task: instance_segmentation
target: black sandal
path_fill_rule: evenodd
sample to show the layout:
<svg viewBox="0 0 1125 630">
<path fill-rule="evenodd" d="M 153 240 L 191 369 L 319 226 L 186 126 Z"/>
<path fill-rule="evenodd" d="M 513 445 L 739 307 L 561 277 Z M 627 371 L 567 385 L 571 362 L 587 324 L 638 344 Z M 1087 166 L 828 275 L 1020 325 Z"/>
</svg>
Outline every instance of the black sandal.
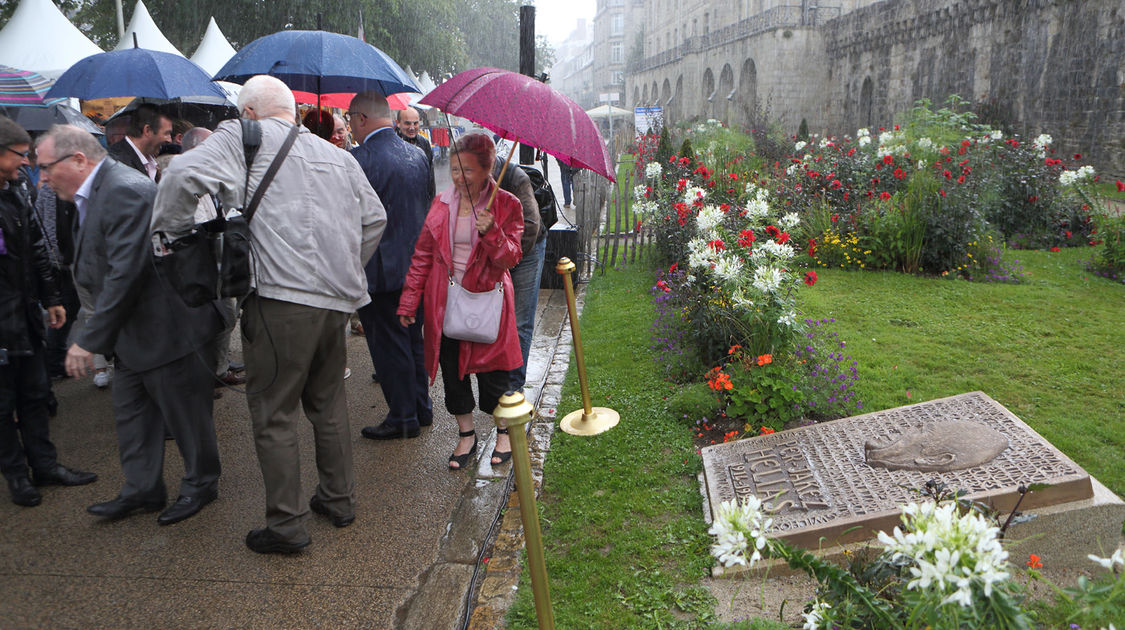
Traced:
<svg viewBox="0 0 1125 630">
<path fill-rule="evenodd" d="M 466 467 L 470 458 L 476 453 L 478 445 L 475 429 L 467 432 L 459 431 L 459 437 L 466 437 L 473 436 L 474 440 L 473 445 L 469 451 L 460 455 L 451 454 L 449 461 L 449 468 L 452 470 L 461 470 Z M 456 468 L 452 465 L 455 463 L 458 464 Z"/>
<path fill-rule="evenodd" d="M 512 454 L 511 450 L 504 452 L 499 451 L 494 449 L 491 456 L 493 458 L 501 460 L 492 464 L 492 465 L 496 466 L 504 464 L 511 458 Z M 507 435 L 509 432 L 507 428 L 500 428 L 498 427 L 496 431 L 498 436 L 501 434 Z"/>
</svg>

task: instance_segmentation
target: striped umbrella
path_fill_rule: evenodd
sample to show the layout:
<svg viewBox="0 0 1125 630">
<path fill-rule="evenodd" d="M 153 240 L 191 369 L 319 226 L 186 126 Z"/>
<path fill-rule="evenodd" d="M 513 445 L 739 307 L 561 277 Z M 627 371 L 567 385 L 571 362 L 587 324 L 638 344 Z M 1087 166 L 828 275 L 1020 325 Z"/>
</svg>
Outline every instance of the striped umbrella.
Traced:
<svg viewBox="0 0 1125 630">
<path fill-rule="evenodd" d="M 7 107 L 41 107 L 65 101 L 65 98 L 53 98 L 44 100 L 44 95 L 52 85 L 52 81 L 35 72 L 0 65 L 0 105 Z"/>
</svg>

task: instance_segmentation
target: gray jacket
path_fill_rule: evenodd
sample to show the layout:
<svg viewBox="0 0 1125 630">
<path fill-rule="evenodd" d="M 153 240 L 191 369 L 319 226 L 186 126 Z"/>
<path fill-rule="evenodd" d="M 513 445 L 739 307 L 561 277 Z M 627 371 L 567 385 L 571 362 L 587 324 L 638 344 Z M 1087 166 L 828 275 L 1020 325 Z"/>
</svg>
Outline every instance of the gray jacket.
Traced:
<svg viewBox="0 0 1125 630">
<path fill-rule="evenodd" d="M 385 209 L 354 157 L 303 128 L 266 192 L 251 222 L 253 283 L 259 296 L 337 311 L 351 312 L 369 302 L 364 266 L 378 245 L 386 223 Z M 225 208 L 243 208 L 245 161 L 239 121 L 224 121 L 203 144 L 173 159 L 161 179 L 153 213 L 152 229 L 174 236 L 190 232 L 199 196 L 217 193 Z M 276 118 L 261 119 L 262 143 L 250 172 L 249 193 L 251 197 L 291 128 L 290 123 Z"/>
</svg>

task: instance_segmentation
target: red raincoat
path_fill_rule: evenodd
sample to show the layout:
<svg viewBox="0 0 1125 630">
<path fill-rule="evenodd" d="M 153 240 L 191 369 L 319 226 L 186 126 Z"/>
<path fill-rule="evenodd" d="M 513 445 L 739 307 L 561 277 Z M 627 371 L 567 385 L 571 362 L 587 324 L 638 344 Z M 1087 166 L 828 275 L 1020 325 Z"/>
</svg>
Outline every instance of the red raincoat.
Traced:
<svg viewBox="0 0 1125 630">
<path fill-rule="evenodd" d="M 514 369 L 523 364 L 515 320 L 513 286 L 509 271 L 522 258 L 523 209 L 518 197 L 500 189 L 493 203 L 494 226 L 482 237 L 473 229 L 473 243 L 462 284 L 469 291 L 480 292 L 492 289 L 497 281 L 502 282 L 504 297 L 499 334 L 496 342 L 489 344 L 460 341 L 459 364 L 459 379 L 473 373 Z M 456 207 L 450 208 L 456 193 L 451 186 L 436 197 L 427 216 L 415 248 L 397 311 L 399 316 L 415 316 L 420 302 L 424 298 L 424 343 L 426 368 L 433 384 L 438 369 L 440 342 L 445 312 L 449 278 L 453 268 L 450 227 L 451 213 L 456 212 Z M 491 179 L 479 198 L 486 201 L 496 184 Z"/>
</svg>

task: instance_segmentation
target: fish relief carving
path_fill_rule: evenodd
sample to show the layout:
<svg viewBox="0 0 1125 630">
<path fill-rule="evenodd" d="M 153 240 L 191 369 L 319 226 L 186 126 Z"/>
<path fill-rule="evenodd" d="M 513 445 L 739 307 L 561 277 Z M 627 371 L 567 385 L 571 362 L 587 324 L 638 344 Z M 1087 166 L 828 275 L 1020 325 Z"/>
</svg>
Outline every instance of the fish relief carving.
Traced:
<svg viewBox="0 0 1125 630">
<path fill-rule="evenodd" d="M 1009 446 L 1008 438 L 992 428 L 976 423 L 964 421 L 944 421 L 906 430 L 898 438 L 887 443 L 880 443 L 869 440 L 865 443 L 865 460 L 868 465 L 893 470 L 911 470 L 941 472 L 965 469 L 982 465 L 994 459 Z"/>
</svg>

